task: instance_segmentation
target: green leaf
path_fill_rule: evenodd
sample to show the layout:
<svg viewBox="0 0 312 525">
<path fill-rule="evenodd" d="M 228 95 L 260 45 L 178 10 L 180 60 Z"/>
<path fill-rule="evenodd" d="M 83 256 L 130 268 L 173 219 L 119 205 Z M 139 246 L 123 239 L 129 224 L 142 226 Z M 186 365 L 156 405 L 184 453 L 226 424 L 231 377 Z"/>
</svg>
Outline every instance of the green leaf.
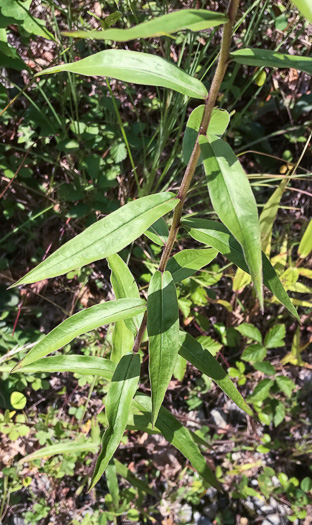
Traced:
<svg viewBox="0 0 312 525">
<path fill-rule="evenodd" d="M 275 375 L 276 371 L 274 367 L 268 362 L 264 361 L 265 362 L 257 362 L 253 364 L 253 367 L 257 370 L 267 375 Z"/>
<path fill-rule="evenodd" d="M 266 378 L 259 382 L 259 383 L 256 387 L 253 392 L 249 397 L 248 400 L 251 402 L 258 402 L 262 401 L 266 399 L 272 386 L 273 386 L 274 381 L 268 378 Z"/>
<path fill-rule="evenodd" d="M 31 34 L 49 39 L 53 39 L 53 35 L 46 29 L 44 21 L 38 18 L 35 18 L 30 12 L 30 7 L 33 0 L 20 1 L 22 0 L 15 0 L 13 3 L 12 0 L 1 0 L 0 11 L 1 9 L 1 15 L 8 18 L 13 18 L 16 22 L 16 24 L 20 26 L 27 32 Z"/>
<path fill-rule="evenodd" d="M 277 376 L 275 379 L 277 385 L 280 390 L 289 398 L 291 397 L 293 389 L 295 388 L 295 385 L 293 381 L 289 378 L 285 376 Z"/>
<path fill-rule="evenodd" d="M 183 380 L 186 370 L 187 366 L 187 362 L 179 353 L 177 356 L 173 374 L 176 379 L 181 382 Z"/>
<path fill-rule="evenodd" d="M 116 299 L 129 298 L 133 298 L 140 299 L 140 294 L 134 278 L 128 266 L 118 254 L 113 254 L 107 258 L 108 265 L 111 271 L 111 282 Z M 124 321 L 128 329 L 135 335 L 139 329 L 142 321 L 143 315 L 140 315 Z"/>
<path fill-rule="evenodd" d="M 107 486 L 110 494 L 112 498 L 112 502 L 115 508 L 118 508 L 120 500 L 119 483 L 118 485 L 117 472 L 116 465 L 114 461 L 115 460 L 110 460 L 106 468 L 106 473 L 105 471 Z"/>
<path fill-rule="evenodd" d="M 13 393 L 12 391 L 10 398 L 10 402 L 12 406 L 15 410 L 23 410 L 26 405 L 27 400 L 23 393 L 15 391 Z"/>
<path fill-rule="evenodd" d="M 189 230 L 189 234 L 196 240 L 204 244 L 212 247 L 216 249 L 225 256 L 233 263 L 249 274 L 249 270 L 245 261 L 242 249 L 239 244 L 224 225 L 216 222 L 203 219 L 185 218 L 182 221 L 182 225 Z M 264 254 L 262 254 L 264 284 L 274 295 L 289 311 L 296 319 L 300 321 L 298 314 L 282 285 L 279 278 L 270 262 Z"/>
<path fill-rule="evenodd" d="M 181 347 L 178 353 L 187 360 L 194 366 L 203 373 L 214 380 L 223 391 L 233 400 L 235 404 L 249 415 L 253 415 L 252 411 L 236 388 L 234 384 L 215 358 L 211 355 L 209 351 L 204 349 L 200 343 L 190 335 L 180 331 L 180 343 Z"/>
<path fill-rule="evenodd" d="M 166 243 L 168 239 L 169 233 L 168 227 L 166 221 L 162 218 L 160 218 L 160 219 L 150 226 L 146 232 L 144 232 L 145 235 L 156 244 L 163 247 Z"/>
<path fill-rule="evenodd" d="M 182 148 L 183 160 L 185 164 L 188 164 L 190 158 L 198 135 L 205 107 L 203 104 L 194 109 L 189 117 L 183 139 Z M 217 108 L 213 108 L 210 122 L 208 128 L 208 133 L 219 136 L 223 135 L 226 130 L 230 120 L 230 114 L 225 110 Z M 198 165 L 203 162 L 203 158 L 201 154 L 198 163 Z"/>
<path fill-rule="evenodd" d="M 175 65 L 159 56 L 140 52 L 115 49 L 109 49 L 92 55 L 73 63 L 68 63 L 43 70 L 35 76 L 60 72 L 65 71 L 88 76 L 103 76 L 117 79 L 126 82 L 151 86 L 159 86 L 174 90 L 189 97 L 205 99 L 207 95 L 207 91 L 203 83 L 199 80 L 189 75 Z"/>
<path fill-rule="evenodd" d="M 312 76 L 312 58 L 308 57 L 284 54 L 272 51 L 270 50 L 245 48 L 247 49 L 241 49 L 230 53 L 230 57 L 237 63 L 252 66 L 283 68 L 293 68 L 307 73 Z"/>
<path fill-rule="evenodd" d="M 229 145 L 216 137 L 211 137 L 209 143 L 205 136 L 200 136 L 199 141 L 204 161 L 204 165 L 210 198 L 213 206 L 220 219 L 241 245 L 260 303 L 263 308 L 262 271 L 262 263 L 259 221 L 256 202 L 248 179 L 239 161 Z"/>
<path fill-rule="evenodd" d="M 83 442 L 70 440 L 72 441 L 65 441 L 50 446 L 44 447 L 24 457 L 19 460 L 19 464 L 28 463 L 32 461 L 60 454 L 64 454 L 68 453 L 79 454 L 82 452 L 91 452 L 96 453 L 101 445 L 95 442 L 89 441 L 85 441 Z"/>
<path fill-rule="evenodd" d="M 288 181 L 285 178 L 280 184 L 265 204 L 260 215 L 261 244 L 263 252 L 269 256 L 271 252 L 271 242 L 273 226 L 280 204 L 281 199 Z"/>
<path fill-rule="evenodd" d="M 299 245 L 298 250 L 298 255 L 303 259 L 305 258 L 311 253 L 312 249 L 312 219 L 311 219 L 304 233 Z"/>
<path fill-rule="evenodd" d="M 301 14 L 311 23 L 312 23 L 312 7 L 311 0 L 292 0 L 293 4 L 297 7 Z"/>
<path fill-rule="evenodd" d="M 117 473 L 123 477 L 133 486 L 145 494 L 146 493 L 151 495 L 155 497 L 156 496 L 155 491 L 151 488 L 150 488 L 148 484 L 143 481 L 135 476 L 133 474 L 125 465 L 118 461 L 119 460 L 114 459 L 114 461 L 116 468 Z"/>
<path fill-rule="evenodd" d="M 137 315 L 145 310 L 145 301 L 141 299 L 121 299 L 99 304 L 86 309 L 70 317 L 55 328 L 35 345 L 21 361 L 16 365 L 15 370 L 24 366 L 32 363 L 69 343 L 75 338 L 85 333 L 110 323 Z"/>
<path fill-rule="evenodd" d="M 121 440 L 126 427 L 131 404 L 137 388 L 140 374 L 140 358 L 139 354 L 129 354 L 122 357 L 115 370 L 106 399 L 106 411 L 108 423 L 108 427 L 105 432 L 102 441 L 102 445 L 90 484 L 89 490 L 91 490 L 100 479 L 117 448 Z"/>
<path fill-rule="evenodd" d="M 205 459 L 201 453 L 199 447 L 195 442 L 192 433 L 185 427 L 167 410 L 163 407 L 161 407 L 155 425 L 161 432 L 165 439 L 181 452 L 190 462 L 194 469 L 210 484 L 219 489 L 219 484 L 214 475 L 206 463 Z M 150 418 L 150 414 L 152 410 L 152 403 L 150 398 L 141 393 L 137 393 L 133 402 L 134 406 L 144 413 Z"/>
<path fill-rule="evenodd" d="M 273 400 L 272 402 L 273 414 L 273 421 L 275 426 L 277 426 L 284 421 L 285 417 L 285 409 L 283 404 L 277 400 Z"/>
<path fill-rule="evenodd" d="M 112 350 L 110 358 L 114 363 L 118 363 L 122 357 L 132 350 L 134 343 L 134 336 L 132 332 L 128 329 L 124 321 L 121 320 L 116 322 L 114 327 L 112 339 Z"/>
<path fill-rule="evenodd" d="M 41 372 L 39 373 L 67 372 L 78 373 L 84 375 L 95 375 L 111 381 L 115 368 L 115 364 L 107 359 L 96 357 L 91 357 L 80 355 L 69 355 L 61 356 L 57 356 L 49 357 L 37 360 L 34 364 L 30 364 L 14 370 L 14 372 L 33 373 Z M 12 365 L 0 365 L 0 372 L 10 372 Z"/>
<path fill-rule="evenodd" d="M 61 33 L 65 36 L 94 39 L 99 40 L 109 40 L 123 42 L 135 39 L 163 36 L 183 30 L 199 31 L 220 25 L 225 23 L 229 20 L 226 15 L 206 10 L 196 9 L 183 9 L 158 17 L 137 25 L 128 29 L 110 29 L 102 31 L 71 31 Z"/>
<path fill-rule="evenodd" d="M 145 230 L 159 218 L 173 209 L 179 201 L 171 192 L 166 192 L 140 198 L 129 203 L 87 228 L 81 233 L 62 246 L 45 260 L 14 284 L 14 286 L 31 283 L 63 274 L 109 256 L 120 251 L 145 232 Z"/>
<path fill-rule="evenodd" d="M 236 330 L 243 336 L 256 341 L 261 344 L 262 342 L 262 337 L 260 331 L 253 324 L 247 323 L 243 323 L 236 327 L 235 326 L 235 330 Z"/>
<path fill-rule="evenodd" d="M 179 282 L 195 274 L 199 270 L 210 263 L 218 254 L 217 250 L 213 249 L 187 249 L 179 252 L 169 259 L 166 268 L 172 275 L 174 282 Z"/>
<path fill-rule="evenodd" d="M 284 346 L 285 344 L 284 340 L 286 335 L 286 329 L 284 324 L 277 324 L 272 327 L 266 335 L 265 338 L 264 345 L 268 348 L 276 348 Z"/>
<path fill-rule="evenodd" d="M 153 275 L 149 286 L 147 304 L 147 328 L 149 340 L 149 369 L 152 397 L 152 425 L 154 425 L 168 385 L 172 377 L 179 349 L 179 311 L 175 286 L 171 274 L 167 271 L 163 272 L 157 271 Z"/>
<path fill-rule="evenodd" d="M 256 343 L 249 346 L 245 349 L 242 355 L 242 358 L 244 361 L 253 362 L 261 361 L 265 358 L 267 353 L 267 349 L 260 344 Z"/>
</svg>

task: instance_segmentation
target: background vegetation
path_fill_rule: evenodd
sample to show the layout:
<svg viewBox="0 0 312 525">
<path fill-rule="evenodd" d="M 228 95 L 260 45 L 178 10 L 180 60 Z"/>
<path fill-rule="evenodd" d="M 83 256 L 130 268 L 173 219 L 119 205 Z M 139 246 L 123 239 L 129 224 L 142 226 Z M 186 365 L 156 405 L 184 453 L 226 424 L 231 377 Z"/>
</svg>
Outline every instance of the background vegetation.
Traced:
<svg viewBox="0 0 312 525">
<path fill-rule="evenodd" d="M 11 369 L 37 339 L 75 311 L 113 297 L 105 260 L 62 277 L 9 291 L 6 287 L 87 226 L 136 197 L 165 189 L 177 190 L 183 173 L 182 139 L 188 115 L 198 103 L 171 91 L 63 73 L 33 80 L 33 75 L 44 67 L 81 58 L 110 46 L 106 43 L 62 37 L 60 32 L 73 28 L 97 29 L 111 22 L 123 28 L 171 10 L 186 7 L 206 8 L 205 1 L 139 2 L 69 2 L 1 0 L 0 9 L 0 120 L 1 210 L 0 305 L 0 430 L 1 434 L 0 519 L 4 524 L 48 523 L 85 524 L 126 523 L 275 524 L 293 522 L 307 525 L 312 522 L 311 424 L 312 410 L 311 366 L 311 241 L 310 204 L 312 77 L 292 69 L 279 70 L 229 65 L 218 103 L 232 114 L 226 137 L 249 175 L 261 214 L 264 246 L 300 314 L 301 326 L 268 295 L 263 316 L 246 274 L 227 264 L 221 255 L 210 266 L 178 285 L 179 305 L 182 322 L 204 347 L 214 348 L 216 355 L 257 413 L 260 423 L 246 416 L 207 378 L 179 359 L 166 399 L 166 407 L 211 445 L 202 451 L 225 489 L 222 494 L 207 486 L 173 447 L 166 447 L 163 438 L 133 431 L 126 434 L 117 455 L 119 461 L 88 495 L 86 491 L 94 450 L 82 451 L 84 439 L 91 436 L 95 443 L 106 422 L 102 411 L 108 384 L 102 379 L 74 374 L 8 374 Z M 312 29 L 287 2 L 241 1 L 234 43 L 310 56 Z M 220 28 L 198 33 L 181 32 L 173 37 L 127 42 L 128 49 L 160 54 L 199 78 L 209 87 L 220 42 Z M 150 239 L 143 237 L 122 252 L 143 291 L 147 288 L 161 248 Z M 111 352 L 112 332 L 104 329 L 87 334 L 63 349 L 61 353 L 103 356 Z M 187 201 L 187 210 L 210 218 L 213 214 L 200 167 Z M 42 448 L 74 440 L 73 446 L 47 458 L 22 459 Z M 227 1 L 210 1 L 208 9 L 225 12 Z M 195 242 L 178 237 L 177 249 L 195 247 Z M 106 18 L 118 10 L 115 20 Z"/>
</svg>

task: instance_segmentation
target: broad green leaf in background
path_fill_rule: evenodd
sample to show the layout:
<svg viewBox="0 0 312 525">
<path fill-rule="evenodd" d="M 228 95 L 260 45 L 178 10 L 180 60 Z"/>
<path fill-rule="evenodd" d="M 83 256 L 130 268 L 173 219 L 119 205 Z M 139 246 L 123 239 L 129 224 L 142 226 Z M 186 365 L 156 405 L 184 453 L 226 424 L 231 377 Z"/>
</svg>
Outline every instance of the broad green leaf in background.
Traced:
<svg viewBox="0 0 312 525">
<path fill-rule="evenodd" d="M 261 243 L 262 250 L 268 257 L 271 252 L 271 243 L 273 226 L 280 204 L 281 199 L 283 195 L 286 185 L 287 187 L 288 180 L 284 179 L 277 188 L 265 204 L 260 215 L 260 221 Z"/>
<path fill-rule="evenodd" d="M 260 332 L 257 327 L 256 327 L 252 324 L 244 322 L 239 325 L 239 326 L 235 327 L 235 331 L 236 330 L 243 336 L 253 340 L 256 341 L 261 344 L 262 342 L 262 337 Z"/>
<path fill-rule="evenodd" d="M 9 19 L 13 18 L 16 22 L 17 25 L 22 27 L 27 33 L 46 38 L 47 39 L 54 39 L 53 35 L 46 29 L 44 21 L 38 18 L 35 18 L 30 12 L 30 7 L 33 0 L 28 0 L 24 1 L 20 0 L 1 0 L 0 7 L 0 15 Z M 11 26 L 12 21 L 8 22 Z"/>
<path fill-rule="evenodd" d="M 257 370 L 267 375 L 275 375 L 276 373 L 276 371 L 273 365 L 272 365 L 268 362 L 265 361 L 261 362 L 257 362 L 253 364 L 253 367 Z"/>
<path fill-rule="evenodd" d="M 159 410 L 163 401 L 167 387 L 172 377 L 179 349 L 179 312 L 175 285 L 171 274 L 167 271 L 164 272 L 156 271 L 152 277 L 148 290 L 147 309 L 147 328 L 149 340 L 149 370 L 152 398 L 152 425 L 154 425 L 158 415 Z"/>
<path fill-rule="evenodd" d="M 311 219 L 304 233 L 299 245 L 298 250 L 298 254 L 302 259 L 307 257 L 312 251 L 312 219 Z"/>
<path fill-rule="evenodd" d="M 27 373 L 38 373 L 67 372 L 78 373 L 84 375 L 95 375 L 110 380 L 112 377 L 115 370 L 115 364 L 107 359 L 104 358 L 79 355 L 59 355 L 61 356 L 56 356 L 39 359 L 35 363 L 27 365 L 22 368 L 16 369 L 16 372 Z M 10 372 L 12 365 L 0 365 L 0 372 Z"/>
<path fill-rule="evenodd" d="M 269 50 L 252 48 L 247 48 L 245 49 L 241 49 L 230 53 L 230 57 L 237 63 L 252 66 L 284 68 L 293 68 L 307 73 L 312 76 L 312 58 L 308 57 L 284 54 Z"/>
<path fill-rule="evenodd" d="M 217 250 L 213 249 L 187 249 L 179 252 L 169 259 L 168 264 L 167 262 L 166 270 L 170 272 L 175 283 L 183 280 L 195 274 L 199 270 L 210 263 L 218 254 Z"/>
<path fill-rule="evenodd" d="M 181 347 L 178 353 L 182 356 L 194 366 L 203 373 L 214 380 L 223 391 L 233 400 L 235 404 L 249 415 L 253 415 L 252 411 L 243 398 L 230 378 L 215 358 L 211 355 L 209 351 L 204 349 L 200 343 L 190 335 L 184 332 L 180 331 L 180 343 Z"/>
<path fill-rule="evenodd" d="M 248 179 L 239 161 L 229 145 L 219 138 L 210 136 L 209 142 L 205 136 L 200 136 L 199 141 L 204 161 L 204 165 L 209 193 L 213 207 L 223 224 L 230 230 L 241 246 L 262 308 L 263 307 L 262 272 L 262 263 L 259 220 L 256 202 Z"/>
<path fill-rule="evenodd" d="M 115 301 L 111 301 L 93 306 L 77 313 L 67 319 L 55 328 L 35 345 L 28 353 L 18 364 L 15 368 L 16 369 L 32 363 L 52 352 L 64 346 L 80 335 L 110 323 L 132 317 L 144 311 L 146 307 L 144 299 L 120 299 Z"/>
<path fill-rule="evenodd" d="M 185 427 L 167 410 L 163 407 L 161 407 L 155 425 L 161 432 L 165 439 L 181 452 L 190 462 L 193 467 L 208 483 L 217 488 L 220 488 L 219 484 L 214 475 L 206 463 L 205 459 L 201 453 L 199 447 L 195 442 L 191 432 Z M 149 397 L 141 393 L 137 393 L 133 402 L 134 406 L 150 417 L 152 407 L 152 403 Z"/>
<path fill-rule="evenodd" d="M 101 477 L 114 453 L 119 445 L 126 427 L 132 401 L 137 389 L 140 373 L 140 355 L 126 354 L 119 362 L 114 373 L 106 399 L 106 405 L 105 405 L 108 422 L 108 427 L 103 435 L 101 450 L 99 454 L 90 485 L 89 490 L 94 487 Z"/>
<path fill-rule="evenodd" d="M 122 356 L 126 354 L 132 350 L 134 343 L 134 337 L 133 332 L 128 329 L 126 325 L 125 321 L 121 320 L 116 322 L 113 330 L 112 341 L 112 350 L 110 358 L 114 363 L 118 363 Z"/>
<path fill-rule="evenodd" d="M 298 9 L 303 16 L 311 23 L 312 23 L 312 5 L 311 0 L 292 0 L 292 2 Z"/>
<path fill-rule="evenodd" d="M 168 239 L 169 233 L 168 227 L 166 221 L 162 218 L 160 218 L 153 224 L 144 233 L 146 236 L 156 244 L 163 247 L 166 243 Z"/>
<path fill-rule="evenodd" d="M 111 272 L 111 282 L 116 299 L 129 298 L 133 298 L 140 299 L 140 294 L 136 282 L 128 266 L 118 254 L 114 254 L 106 258 Z M 135 335 L 139 329 L 143 316 L 140 315 L 131 319 L 125 320 L 125 323 L 128 329 Z"/>
<path fill-rule="evenodd" d="M 189 75 L 175 65 L 161 57 L 155 55 L 133 51 L 114 49 L 109 49 L 89 56 L 76 62 L 64 64 L 46 69 L 36 75 L 56 73 L 64 71 L 75 73 L 87 76 L 102 76 L 114 78 L 126 82 L 145 85 L 164 87 L 176 91 L 189 97 L 205 99 L 207 95 L 207 91 L 203 83 L 199 80 Z"/>
<path fill-rule="evenodd" d="M 189 234 L 196 240 L 208 246 L 215 248 L 237 266 L 249 273 L 248 267 L 245 261 L 243 252 L 238 242 L 224 225 L 217 222 L 203 219 L 189 218 L 184 218 L 181 225 L 189 230 Z M 270 262 L 264 254 L 262 254 L 264 284 L 272 293 L 289 311 L 296 319 L 300 321 L 297 311 L 290 300 L 279 278 Z"/>
<path fill-rule="evenodd" d="M 269 330 L 265 337 L 265 341 L 264 343 L 267 348 L 276 348 L 284 346 L 285 344 L 284 340 L 286 335 L 286 329 L 284 324 L 276 324 Z"/>
<path fill-rule="evenodd" d="M 194 109 L 189 117 L 183 138 L 182 149 L 183 159 L 185 164 L 188 164 L 190 158 L 198 135 L 205 107 L 203 104 Z M 213 108 L 210 122 L 208 128 L 208 133 L 219 136 L 224 134 L 230 121 L 230 116 L 227 111 L 219 108 Z M 197 165 L 203 163 L 203 158 L 201 154 Z"/>
<path fill-rule="evenodd" d="M 201 9 L 186 9 L 175 11 L 170 13 L 150 20 L 137 25 L 128 29 L 121 29 L 115 28 L 102 31 L 69 31 L 61 33 L 65 36 L 103 40 L 109 40 L 122 42 L 142 38 L 148 38 L 167 35 L 173 33 L 183 30 L 199 31 L 223 24 L 228 21 L 228 17 L 223 14 Z"/>
<path fill-rule="evenodd" d="M 81 233 L 62 246 L 46 259 L 17 282 L 14 286 L 31 283 L 63 274 L 109 256 L 120 251 L 144 233 L 147 228 L 162 216 L 172 210 L 179 202 L 173 193 L 165 192 L 140 198 L 125 205 L 87 228 Z"/>
</svg>

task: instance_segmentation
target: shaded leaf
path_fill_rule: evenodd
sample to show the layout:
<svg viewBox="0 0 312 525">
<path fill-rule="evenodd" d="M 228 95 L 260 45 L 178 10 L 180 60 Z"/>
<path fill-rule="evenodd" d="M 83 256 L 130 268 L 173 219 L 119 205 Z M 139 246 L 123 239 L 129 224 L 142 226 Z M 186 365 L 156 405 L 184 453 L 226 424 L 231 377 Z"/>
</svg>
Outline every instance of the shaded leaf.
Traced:
<svg viewBox="0 0 312 525">
<path fill-rule="evenodd" d="M 278 387 L 287 397 L 288 398 L 290 398 L 295 387 L 295 385 L 293 381 L 289 378 L 285 376 L 277 376 L 275 379 L 276 383 Z"/>
<path fill-rule="evenodd" d="M 156 271 L 152 277 L 148 291 L 147 308 L 147 328 L 149 339 L 149 372 L 151 385 L 152 399 L 152 425 L 156 421 L 159 410 L 164 398 L 166 390 L 173 374 L 174 369 L 179 348 L 179 311 L 175 286 L 171 275 L 168 271 L 162 272 Z"/>
<path fill-rule="evenodd" d="M 199 136 L 199 141 L 204 161 L 204 165 L 210 198 L 214 209 L 222 222 L 231 232 L 241 246 L 261 305 L 263 307 L 262 274 L 262 263 L 259 221 L 256 202 L 248 179 L 239 161 L 229 145 L 216 137 L 211 137 L 209 141 L 203 136 Z"/>
<path fill-rule="evenodd" d="M 163 247 L 166 243 L 168 239 L 169 233 L 168 227 L 166 221 L 162 218 L 160 218 L 153 224 L 144 233 L 146 236 L 156 244 Z"/>
<path fill-rule="evenodd" d="M 269 50 L 263 49 L 257 49 L 247 48 L 245 49 L 241 49 L 230 53 L 230 57 L 237 63 L 252 66 L 283 68 L 291 68 L 306 72 L 310 75 L 312 75 L 312 58 L 308 57 L 284 54 Z"/>
<path fill-rule="evenodd" d="M 14 370 L 32 363 L 67 344 L 77 337 L 85 333 L 110 323 L 131 317 L 145 311 L 145 301 L 141 299 L 121 299 L 99 304 L 86 309 L 70 317 L 55 328 L 35 345 L 21 361 L 16 366 Z"/>
<path fill-rule="evenodd" d="M 218 254 L 217 250 L 213 249 L 187 249 L 179 252 L 169 259 L 168 264 L 167 262 L 166 270 L 170 272 L 175 283 L 183 280 L 195 274 L 199 270 L 210 263 Z"/>
<path fill-rule="evenodd" d="M 122 357 L 115 370 L 106 399 L 106 411 L 108 423 L 108 427 L 103 435 L 101 450 L 99 454 L 90 485 L 89 490 L 94 487 L 101 477 L 114 453 L 119 445 L 126 427 L 131 404 L 133 398 L 137 389 L 140 373 L 140 359 L 139 355 L 128 354 Z"/>
<path fill-rule="evenodd" d="M 117 473 L 123 477 L 133 486 L 138 489 L 145 494 L 146 493 L 151 495 L 155 497 L 156 496 L 155 491 L 151 488 L 150 488 L 148 484 L 143 481 L 135 476 L 134 475 L 125 465 L 118 461 L 119 460 L 114 459 L 114 461 L 116 468 Z"/>
<path fill-rule="evenodd" d="M 264 253 L 269 256 L 271 252 L 271 242 L 273 226 L 280 204 L 281 199 L 288 181 L 285 178 L 280 184 L 265 204 L 260 215 L 261 246 Z"/>
<path fill-rule="evenodd" d="M 87 228 L 81 233 L 62 246 L 46 259 L 17 282 L 14 286 L 31 283 L 63 274 L 109 256 L 121 250 L 145 232 L 145 230 L 159 218 L 174 208 L 179 201 L 170 191 L 140 198 L 127 204 Z"/>
<path fill-rule="evenodd" d="M 114 78 L 126 82 L 144 85 L 164 87 L 178 92 L 187 96 L 201 99 L 205 99 L 207 95 L 207 91 L 203 83 L 199 80 L 189 75 L 172 63 L 158 56 L 140 52 L 117 49 L 109 49 L 89 56 L 76 62 L 56 66 L 43 70 L 35 76 L 46 74 L 56 73 L 65 71 L 79 74 L 87 76 L 102 76 Z"/>
<path fill-rule="evenodd" d="M 134 343 L 134 336 L 132 332 L 128 329 L 124 321 L 121 320 L 116 322 L 114 327 L 112 339 L 112 350 L 110 358 L 114 363 L 118 363 L 123 355 L 125 355 L 132 350 Z"/>
</svg>

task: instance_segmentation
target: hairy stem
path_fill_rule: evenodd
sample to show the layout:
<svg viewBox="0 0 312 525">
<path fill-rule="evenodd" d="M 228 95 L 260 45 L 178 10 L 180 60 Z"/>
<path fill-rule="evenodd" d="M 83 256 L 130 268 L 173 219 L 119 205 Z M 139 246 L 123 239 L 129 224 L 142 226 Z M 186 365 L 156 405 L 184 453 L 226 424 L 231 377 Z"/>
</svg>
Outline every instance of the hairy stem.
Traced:
<svg viewBox="0 0 312 525">
<path fill-rule="evenodd" d="M 187 193 L 194 175 L 200 154 L 200 147 L 198 139 L 200 135 L 206 135 L 213 109 L 216 103 L 220 88 L 222 82 L 228 65 L 230 48 L 231 44 L 233 27 L 235 20 L 239 3 L 239 0 L 229 0 L 229 4 L 227 13 L 230 20 L 224 25 L 223 30 L 220 53 L 217 66 L 208 95 L 205 101 L 205 107 L 197 139 L 195 144 L 184 175 L 178 194 L 180 200 L 175 209 L 167 243 L 163 250 L 158 270 L 164 272 L 176 239 L 179 228 L 183 210 L 184 203 L 186 199 Z M 139 331 L 136 338 L 133 351 L 137 352 L 140 346 L 147 322 L 147 315 L 145 314 Z"/>
</svg>

